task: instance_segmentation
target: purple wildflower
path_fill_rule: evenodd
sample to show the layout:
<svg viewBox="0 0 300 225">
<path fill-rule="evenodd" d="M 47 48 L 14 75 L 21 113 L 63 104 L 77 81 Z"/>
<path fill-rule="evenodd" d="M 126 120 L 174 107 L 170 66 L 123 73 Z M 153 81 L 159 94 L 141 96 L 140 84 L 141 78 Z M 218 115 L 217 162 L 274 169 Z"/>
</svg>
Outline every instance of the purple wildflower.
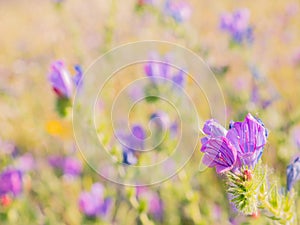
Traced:
<svg viewBox="0 0 300 225">
<path fill-rule="evenodd" d="M 150 120 L 154 122 L 154 123 L 158 129 L 163 130 L 168 129 L 170 125 L 170 119 L 167 113 L 166 113 L 162 111 L 157 111 L 159 112 L 156 112 L 152 114 L 151 113 Z"/>
<path fill-rule="evenodd" d="M 210 167 L 216 167 L 217 173 L 221 173 L 230 170 L 234 170 L 244 165 L 249 166 L 253 168 L 261 157 L 268 133 L 261 121 L 255 118 L 249 113 L 243 122 L 231 122 L 229 131 L 217 123 L 213 120 L 210 120 L 205 123 L 203 130 L 207 136 L 201 139 L 202 145 L 201 151 L 205 153 L 203 160 L 204 164 Z"/>
<path fill-rule="evenodd" d="M 9 168 L 0 174 L 0 196 L 8 194 L 11 194 L 15 196 L 19 195 L 22 191 L 23 189 L 22 174 L 20 170 Z"/>
<path fill-rule="evenodd" d="M 242 43 L 245 40 L 250 43 L 253 41 L 253 29 L 249 24 L 250 13 L 248 9 L 241 9 L 234 11 L 231 15 L 230 13 L 226 13 L 221 16 L 221 20 L 220 25 L 221 29 L 230 33 L 232 37 L 233 40 L 238 43 Z"/>
<path fill-rule="evenodd" d="M 170 69 L 168 63 L 166 62 L 160 61 L 162 62 L 155 62 L 152 60 L 151 60 L 144 66 L 144 70 L 147 76 L 151 77 L 155 77 L 154 76 L 166 78 L 169 77 L 169 71 Z"/>
<path fill-rule="evenodd" d="M 52 157 L 51 155 L 48 159 L 48 163 L 51 164 L 49 165 L 56 169 L 60 169 L 63 168 L 64 162 L 64 158 L 62 156 L 54 155 Z"/>
<path fill-rule="evenodd" d="M 286 170 L 287 176 L 287 191 L 289 191 L 291 190 L 293 186 L 296 181 L 300 180 L 300 156 L 296 157 L 290 165 L 289 164 Z"/>
<path fill-rule="evenodd" d="M 81 161 L 74 157 L 53 156 L 52 156 L 48 158 L 48 160 L 49 164 L 54 168 L 59 170 L 60 171 L 65 175 L 74 176 L 78 176 L 81 174 L 82 170 L 82 165 Z"/>
<path fill-rule="evenodd" d="M 136 190 L 136 195 L 138 200 L 142 200 L 140 199 L 146 200 L 146 201 L 148 205 L 148 212 L 153 218 L 157 220 L 161 220 L 163 215 L 163 210 L 164 210 L 163 206 L 163 202 L 159 196 L 157 192 L 152 191 L 149 189 L 145 187 L 137 187 Z"/>
<path fill-rule="evenodd" d="M 18 150 L 14 143 L 6 141 L 2 141 L 0 138 L 0 154 L 2 153 L 14 156 L 17 155 L 18 151 Z"/>
<path fill-rule="evenodd" d="M 49 75 L 49 80 L 51 84 L 53 89 L 58 96 L 64 98 L 70 98 L 72 95 L 73 86 L 72 85 L 72 81 L 69 73 L 65 67 L 62 61 L 55 61 L 51 66 L 51 71 Z"/>
<path fill-rule="evenodd" d="M 201 151 L 206 153 L 205 154 L 202 160 L 204 164 L 210 167 L 216 167 L 217 174 L 218 173 L 222 173 L 230 170 L 234 168 L 237 158 L 237 151 L 231 143 L 224 137 L 219 137 L 221 138 L 211 138 L 203 145 L 202 146 Z"/>
<path fill-rule="evenodd" d="M 123 163 L 129 165 L 133 165 L 137 163 L 137 156 L 138 150 L 143 150 L 144 146 L 144 140 L 146 136 L 145 132 L 142 126 L 138 125 L 134 125 L 132 128 L 132 133 L 128 135 L 118 135 L 122 140 L 124 143 L 123 147 L 122 145 L 123 151 Z"/>
<path fill-rule="evenodd" d="M 81 161 L 74 157 L 68 157 L 64 159 L 63 171 L 65 175 L 76 176 L 80 175 L 82 171 L 82 165 Z"/>
<path fill-rule="evenodd" d="M 165 8 L 164 10 L 166 14 L 167 15 L 172 17 L 176 22 L 180 23 L 185 21 L 189 19 L 191 15 L 191 10 L 190 5 L 185 2 L 186 1 L 174 0 L 167 0 L 165 4 Z"/>
<path fill-rule="evenodd" d="M 17 159 L 16 166 L 20 171 L 24 172 L 28 172 L 34 169 L 35 165 L 35 161 L 32 155 L 33 154 L 27 153 L 21 156 Z"/>
<path fill-rule="evenodd" d="M 246 165 L 254 167 L 260 158 L 263 152 L 264 146 L 266 143 L 267 134 L 266 130 L 260 120 L 255 119 L 251 114 L 248 114 L 243 122 L 235 122 L 232 127 L 228 132 L 226 136 L 230 141 L 234 145 L 238 152 L 238 162 L 239 166 Z"/>
<path fill-rule="evenodd" d="M 101 217 L 105 217 L 109 212 L 111 208 L 112 204 L 112 202 L 110 198 L 105 198 L 104 195 L 104 189 L 101 183 L 96 183 L 92 185 L 91 190 L 90 192 L 82 192 L 79 198 L 79 207 L 80 211 L 84 213 L 86 216 L 91 217 L 96 217 L 100 216 Z"/>
<path fill-rule="evenodd" d="M 75 69 L 76 72 L 73 78 L 73 80 L 77 88 L 79 88 L 80 87 L 82 82 L 80 82 L 83 76 L 83 72 L 81 66 L 79 65 L 75 65 L 74 69 Z"/>
<path fill-rule="evenodd" d="M 176 84 L 182 87 L 184 86 L 185 82 L 185 74 L 184 70 L 180 69 L 174 69 L 168 64 L 168 60 L 167 58 L 161 59 L 157 59 L 159 58 L 156 54 L 152 54 L 152 56 L 148 63 L 144 66 L 144 70 L 147 76 L 153 79 L 154 84 L 155 83 L 159 81 L 158 78 L 162 78 L 170 80 Z"/>
<path fill-rule="evenodd" d="M 293 131 L 292 134 L 294 142 L 298 148 L 299 150 L 300 148 L 300 127 L 296 127 Z"/>
</svg>

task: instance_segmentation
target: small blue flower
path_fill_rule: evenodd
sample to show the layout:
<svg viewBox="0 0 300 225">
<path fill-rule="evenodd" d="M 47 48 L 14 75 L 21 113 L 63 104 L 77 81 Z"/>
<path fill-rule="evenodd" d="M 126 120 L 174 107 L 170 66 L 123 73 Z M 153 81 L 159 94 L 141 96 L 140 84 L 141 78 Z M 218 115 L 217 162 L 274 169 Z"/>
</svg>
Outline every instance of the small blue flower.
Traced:
<svg viewBox="0 0 300 225">
<path fill-rule="evenodd" d="M 287 191 L 289 191 L 291 190 L 293 186 L 296 181 L 300 180 L 300 156 L 296 157 L 294 161 L 289 165 L 288 166 L 286 170 L 287 176 Z"/>
<path fill-rule="evenodd" d="M 76 73 L 73 78 L 73 80 L 77 88 L 82 85 L 80 84 L 83 82 L 80 82 L 83 76 L 83 72 L 81 66 L 79 65 L 75 65 L 74 68 L 76 72 Z"/>
<path fill-rule="evenodd" d="M 82 192 L 79 198 L 79 207 L 80 211 L 84 213 L 86 216 L 91 217 L 105 217 L 110 212 L 112 205 L 112 200 L 109 198 L 104 196 L 104 188 L 101 183 L 96 183 L 92 185 L 91 190 L 90 192 L 85 192 L 87 191 Z"/>
</svg>

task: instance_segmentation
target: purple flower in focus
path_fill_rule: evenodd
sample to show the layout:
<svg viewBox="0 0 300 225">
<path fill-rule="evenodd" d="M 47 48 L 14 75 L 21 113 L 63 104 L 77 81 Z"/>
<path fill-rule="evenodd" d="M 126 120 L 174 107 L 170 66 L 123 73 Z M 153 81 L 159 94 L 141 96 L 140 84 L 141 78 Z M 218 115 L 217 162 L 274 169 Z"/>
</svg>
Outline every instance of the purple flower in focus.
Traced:
<svg viewBox="0 0 300 225">
<path fill-rule="evenodd" d="M 0 174 L 0 196 L 8 194 L 11 194 L 15 196 L 19 195 L 22 191 L 23 190 L 22 175 L 21 171 L 16 169 L 10 168 L 9 168 Z"/>
<path fill-rule="evenodd" d="M 176 22 L 180 23 L 185 21 L 189 19 L 191 15 L 191 9 L 189 5 L 189 4 L 184 1 L 180 0 L 166 0 L 165 7 L 164 12 L 165 10 L 165 14 L 172 17 Z"/>
<path fill-rule="evenodd" d="M 101 217 L 105 217 L 109 212 L 111 208 L 112 204 L 112 200 L 109 198 L 105 198 L 104 195 L 104 190 L 103 186 L 99 183 L 96 183 L 92 185 L 91 190 L 90 192 L 82 192 L 79 198 L 79 207 L 80 211 L 84 213 L 86 216 L 91 217 L 96 217 L 100 216 Z"/>
<path fill-rule="evenodd" d="M 234 122 L 232 128 L 228 132 L 226 136 L 237 150 L 238 152 L 238 162 L 237 162 L 239 166 L 246 165 L 254 167 L 258 161 L 261 157 L 265 145 L 267 140 L 267 132 L 263 125 L 261 121 L 255 118 L 249 113 L 243 122 Z"/>
<path fill-rule="evenodd" d="M 214 120 L 212 119 L 210 119 L 204 124 L 203 131 L 207 136 L 201 139 L 202 146 L 203 145 L 211 138 L 216 138 L 226 136 L 227 132 L 227 130 L 221 125 Z"/>
<path fill-rule="evenodd" d="M 287 191 L 289 191 L 291 190 L 293 186 L 296 181 L 300 180 L 300 156 L 296 157 L 290 165 L 289 164 L 286 170 L 287 176 Z"/>
<path fill-rule="evenodd" d="M 222 173 L 233 169 L 235 165 L 237 158 L 237 151 L 228 140 L 224 137 L 219 137 L 221 138 L 211 138 L 202 145 L 201 151 L 206 153 L 201 161 L 206 165 L 210 167 L 216 167 L 217 174 L 218 173 Z"/>
<path fill-rule="evenodd" d="M 221 16 L 221 20 L 220 25 L 221 29 L 230 33 L 233 40 L 238 43 L 242 43 L 245 40 L 250 43 L 253 41 L 253 28 L 250 26 L 249 21 L 250 17 L 250 13 L 248 9 L 240 9 L 235 11 L 231 14 L 230 13 L 226 13 Z"/>
<path fill-rule="evenodd" d="M 210 167 L 216 167 L 217 173 L 221 173 L 226 171 L 238 169 L 244 165 L 246 165 L 253 168 L 261 157 L 268 133 L 261 121 L 255 118 L 249 113 L 243 122 L 231 122 L 229 131 L 213 120 L 210 120 L 205 123 L 203 130 L 207 136 L 201 139 L 202 144 L 201 151 L 205 153 L 203 160 L 204 164 Z"/>
<path fill-rule="evenodd" d="M 62 61 L 57 61 L 53 63 L 52 62 L 51 69 L 49 76 L 49 80 L 51 84 L 53 89 L 58 96 L 64 98 L 70 98 L 72 95 L 73 87 L 71 78 L 69 73 L 65 67 Z"/>
</svg>

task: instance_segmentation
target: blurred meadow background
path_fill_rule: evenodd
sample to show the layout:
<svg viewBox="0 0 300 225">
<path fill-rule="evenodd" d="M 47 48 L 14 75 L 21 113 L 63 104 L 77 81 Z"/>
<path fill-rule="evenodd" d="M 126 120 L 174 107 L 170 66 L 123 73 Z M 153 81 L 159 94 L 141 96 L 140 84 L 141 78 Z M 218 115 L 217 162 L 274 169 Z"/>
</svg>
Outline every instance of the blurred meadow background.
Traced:
<svg viewBox="0 0 300 225">
<path fill-rule="evenodd" d="M 258 116 L 264 123 L 270 133 L 262 160 L 273 169 L 274 176 L 282 186 L 286 186 L 286 167 L 300 150 L 300 2 L 291 0 L 281 1 L 217 0 L 92 0 L 88 1 L 70 0 L 26 0 L 0 0 L 0 224 L 71 224 L 167 224 L 272 224 L 268 218 L 261 216 L 241 216 L 232 210 L 226 195 L 223 182 L 212 168 L 199 173 L 200 152 L 197 148 L 188 165 L 171 179 L 159 185 L 139 188 L 120 186 L 109 182 L 97 175 L 85 162 L 77 150 L 73 135 L 70 107 L 74 93 L 69 96 L 64 96 L 56 90 L 49 78 L 55 71 L 53 63 L 63 62 L 63 69 L 73 78 L 81 71 L 85 71 L 96 58 L 118 45 L 143 40 L 162 40 L 178 44 L 190 49 L 206 61 L 216 76 L 225 99 L 227 124 L 232 120 L 242 120 L 248 112 Z M 110 136 L 109 115 L 104 113 L 98 131 L 103 133 L 103 140 L 116 158 L 126 164 L 137 164 L 138 157 L 114 144 Z M 99 108 L 104 109 L 122 86 L 134 78 L 123 73 L 124 80 L 112 80 L 108 85 L 105 101 Z M 143 124 L 159 107 L 159 103 L 135 110 L 134 115 Z M 169 128 L 167 148 L 171 149 L 175 141 L 172 137 L 176 123 L 176 118 L 171 116 L 162 122 Z M 296 184 L 296 204 L 300 218 L 300 184 Z M 199 107 L 204 118 L 209 119 L 209 108 Z M 193 92 L 193 86 L 187 81 L 178 83 Z M 205 98 L 194 96 L 195 103 L 201 105 Z M 150 76 L 147 69 L 137 68 L 143 76 Z M 67 107 L 60 100 L 67 98 Z"/>
</svg>

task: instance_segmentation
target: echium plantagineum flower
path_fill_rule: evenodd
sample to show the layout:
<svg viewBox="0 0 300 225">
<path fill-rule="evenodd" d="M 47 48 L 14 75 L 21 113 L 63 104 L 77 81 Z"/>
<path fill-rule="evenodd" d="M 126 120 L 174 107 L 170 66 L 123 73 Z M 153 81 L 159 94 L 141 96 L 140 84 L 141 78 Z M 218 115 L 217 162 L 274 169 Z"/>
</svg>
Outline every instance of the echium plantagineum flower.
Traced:
<svg viewBox="0 0 300 225">
<path fill-rule="evenodd" d="M 171 65 L 167 64 L 170 63 L 166 57 L 160 60 L 156 59 L 156 60 L 151 59 L 150 58 L 148 63 L 144 66 L 144 70 L 147 76 L 151 78 L 153 78 L 153 82 L 155 83 L 160 82 L 158 78 L 162 78 L 167 79 L 179 86 L 184 86 L 185 82 L 185 73 L 183 69 L 173 69 Z M 156 54 L 154 54 L 155 58 L 158 58 Z"/>
<path fill-rule="evenodd" d="M 234 11 L 231 15 L 230 13 L 226 13 L 221 16 L 220 26 L 223 31 L 229 32 L 231 36 L 233 41 L 237 43 L 241 43 L 245 41 L 249 43 L 253 42 L 253 30 L 252 26 L 250 26 L 249 22 L 250 14 L 249 10 L 245 8 L 246 9 L 241 9 Z"/>
<path fill-rule="evenodd" d="M 54 155 L 52 157 L 51 155 L 48 159 L 49 164 L 55 169 L 57 169 L 61 172 L 66 176 L 72 177 L 76 177 L 80 175 L 83 169 L 81 161 L 75 157 L 71 156 L 63 157 L 64 156 Z"/>
<path fill-rule="evenodd" d="M 289 164 L 286 171 L 287 175 L 287 191 L 290 191 L 292 188 L 295 182 L 298 182 L 296 181 L 300 180 L 300 156 L 297 156 L 290 165 Z"/>
<path fill-rule="evenodd" d="M 147 205 L 147 210 L 150 215 L 156 220 L 162 220 L 164 211 L 164 205 L 162 200 L 157 192 L 153 191 L 147 187 L 143 187 L 141 186 L 136 188 L 136 196 L 139 201 L 146 201 Z"/>
<path fill-rule="evenodd" d="M 10 194 L 14 196 L 17 196 L 22 193 L 23 188 L 22 173 L 20 170 L 12 168 L 7 168 L 7 169 L 3 171 L 0 175 L 0 196 L 2 196 Z"/>
<path fill-rule="evenodd" d="M 138 160 L 137 156 L 139 152 L 137 151 L 143 150 L 144 146 L 144 140 L 146 136 L 145 132 L 142 126 L 137 124 L 136 124 L 131 128 L 131 132 L 130 134 L 126 134 L 120 133 L 117 135 L 119 139 L 121 139 L 122 148 L 122 152 L 123 158 L 122 163 L 129 165 L 133 165 L 137 164 Z"/>
<path fill-rule="evenodd" d="M 261 121 L 255 118 L 249 113 L 243 122 L 231 122 L 229 131 L 224 128 L 224 127 L 213 120 L 208 120 L 204 126 L 203 131 L 207 136 L 201 139 L 202 144 L 201 151 L 205 153 L 203 159 L 203 163 L 208 166 L 216 168 L 217 173 L 222 173 L 228 171 L 234 171 L 244 166 L 248 166 L 250 168 L 254 168 L 261 156 L 267 140 L 267 131 Z"/>
<path fill-rule="evenodd" d="M 51 66 L 51 70 L 49 76 L 49 80 L 51 84 L 53 89 L 58 96 L 59 97 L 66 98 L 70 98 L 72 95 L 73 90 L 73 86 L 71 77 L 64 64 L 62 61 L 55 61 Z"/>
<path fill-rule="evenodd" d="M 59 98 L 64 98 L 68 99 L 72 97 L 73 94 L 74 84 L 76 89 L 80 87 L 82 82 L 80 82 L 83 76 L 83 72 L 81 67 L 80 65 L 76 65 L 74 66 L 74 70 L 76 71 L 75 75 L 72 77 L 62 61 L 56 61 L 52 63 L 49 75 L 49 80 L 55 93 L 56 93 Z"/>
<path fill-rule="evenodd" d="M 80 211 L 86 215 L 88 217 L 106 217 L 110 211 L 112 206 L 112 199 L 108 197 L 105 197 L 104 192 L 104 188 L 102 184 L 100 183 L 94 183 L 91 188 L 90 192 L 85 191 L 81 193 L 79 199 L 79 203 L 78 201 Z"/>
<path fill-rule="evenodd" d="M 165 5 L 164 11 L 166 15 L 170 16 L 178 23 L 184 22 L 185 21 L 189 19 L 191 15 L 191 10 L 190 5 L 186 2 L 182 0 L 166 0 Z"/>
</svg>

